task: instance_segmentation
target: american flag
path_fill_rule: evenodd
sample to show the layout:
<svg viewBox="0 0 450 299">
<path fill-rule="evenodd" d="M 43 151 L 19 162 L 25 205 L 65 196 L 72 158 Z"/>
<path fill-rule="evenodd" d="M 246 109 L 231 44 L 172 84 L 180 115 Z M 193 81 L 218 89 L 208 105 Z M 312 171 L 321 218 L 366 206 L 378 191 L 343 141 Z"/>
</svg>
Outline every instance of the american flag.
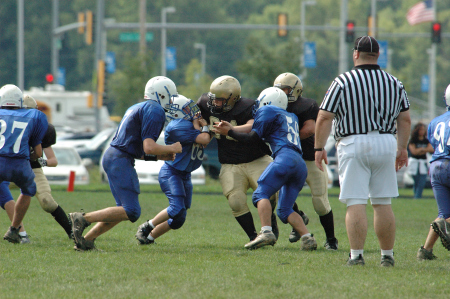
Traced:
<svg viewBox="0 0 450 299">
<path fill-rule="evenodd" d="M 431 22 L 435 20 L 435 15 L 433 7 L 433 0 L 427 0 L 420 2 L 412 7 L 408 12 L 406 17 L 408 22 L 410 25 L 414 25 L 425 22 Z"/>
</svg>

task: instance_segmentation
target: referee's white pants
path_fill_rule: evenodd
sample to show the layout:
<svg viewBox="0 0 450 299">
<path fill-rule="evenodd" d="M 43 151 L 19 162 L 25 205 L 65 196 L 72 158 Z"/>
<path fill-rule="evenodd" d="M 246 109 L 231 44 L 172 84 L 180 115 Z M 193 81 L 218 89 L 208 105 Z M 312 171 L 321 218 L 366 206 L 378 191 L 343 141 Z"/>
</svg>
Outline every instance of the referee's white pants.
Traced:
<svg viewBox="0 0 450 299">
<path fill-rule="evenodd" d="M 339 200 L 345 204 L 349 200 L 355 203 L 355 200 L 365 200 L 366 204 L 369 197 L 374 205 L 379 203 L 375 199 L 383 199 L 383 204 L 390 204 L 390 197 L 398 197 L 398 188 L 395 167 L 395 163 L 397 147 L 397 141 L 394 135 L 390 134 L 380 134 L 377 130 L 366 134 L 348 136 L 341 139 L 338 143 L 337 148 L 339 168 L 338 170 L 341 190 Z M 389 198 L 389 202 L 385 201 Z"/>
</svg>

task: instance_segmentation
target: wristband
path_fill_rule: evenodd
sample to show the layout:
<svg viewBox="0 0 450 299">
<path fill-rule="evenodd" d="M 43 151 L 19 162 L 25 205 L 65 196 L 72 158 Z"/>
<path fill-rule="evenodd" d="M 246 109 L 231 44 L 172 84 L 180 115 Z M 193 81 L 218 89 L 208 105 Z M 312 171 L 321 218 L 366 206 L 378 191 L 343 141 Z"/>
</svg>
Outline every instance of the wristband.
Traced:
<svg viewBox="0 0 450 299">
<path fill-rule="evenodd" d="M 207 125 L 205 126 L 203 126 L 201 132 L 204 133 L 209 133 L 210 131 L 209 126 Z"/>
<path fill-rule="evenodd" d="M 323 148 L 314 148 L 314 152 L 322 151 L 325 149 Z"/>
<path fill-rule="evenodd" d="M 157 156 L 155 155 L 148 154 L 144 154 L 144 160 L 147 161 L 157 161 Z"/>
</svg>

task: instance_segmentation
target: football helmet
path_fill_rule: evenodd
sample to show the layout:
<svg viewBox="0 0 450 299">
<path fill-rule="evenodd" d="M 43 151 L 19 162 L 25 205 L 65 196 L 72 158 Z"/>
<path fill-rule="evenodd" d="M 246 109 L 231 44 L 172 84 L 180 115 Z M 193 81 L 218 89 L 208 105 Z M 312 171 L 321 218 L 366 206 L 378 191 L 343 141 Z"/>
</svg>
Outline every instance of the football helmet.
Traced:
<svg viewBox="0 0 450 299">
<path fill-rule="evenodd" d="M 447 111 L 450 111 L 450 84 L 449 84 L 446 89 L 444 97 L 444 100 L 446 105 Z"/>
<path fill-rule="evenodd" d="M 180 94 L 177 96 L 171 97 L 168 110 L 166 113 L 166 118 L 167 122 L 177 119 L 184 119 L 190 121 L 194 120 L 196 118 L 196 114 L 200 111 L 198 106 L 190 99 Z"/>
<path fill-rule="evenodd" d="M 21 90 L 16 86 L 12 84 L 7 84 L 0 88 L 0 106 L 3 107 L 21 108 L 25 108 L 27 106 L 24 106 L 23 101 L 23 94 Z"/>
<path fill-rule="evenodd" d="M 272 105 L 281 108 L 285 110 L 287 108 L 288 104 L 288 99 L 286 94 L 280 89 L 276 87 L 270 87 L 265 89 L 260 93 L 260 94 L 257 99 L 254 108 L 254 114 L 260 108 L 267 105 Z"/>
<path fill-rule="evenodd" d="M 37 109 L 37 103 L 35 99 L 31 96 L 27 94 L 25 94 L 23 98 L 23 102 L 27 109 Z"/>
<path fill-rule="evenodd" d="M 150 79 L 147 83 L 145 87 L 144 95 L 144 99 L 148 100 L 152 100 L 158 102 L 166 111 L 168 108 L 171 97 L 177 96 L 177 91 L 176 86 L 172 80 L 166 77 L 162 76 L 157 76 Z"/>
<path fill-rule="evenodd" d="M 301 96 L 303 90 L 301 89 L 303 88 L 301 80 L 295 74 L 286 72 L 288 73 L 285 73 L 281 74 L 275 79 L 274 83 L 274 87 L 277 87 L 281 89 L 289 88 L 289 92 L 287 94 L 289 103 L 290 102 L 295 102 L 299 96 Z"/>
<path fill-rule="evenodd" d="M 231 76 L 226 75 L 217 78 L 213 81 L 210 87 L 210 91 L 208 94 L 209 101 L 208 99 L 207 105 L 212 113 L 217 113 L 228 112 L 234 107 L 235 103 L 239 101 L 241 97 L 241 87 L 239 81 L 235 78 Z M 222 103 L 222 105 L 218 105 L 218 101 Z"/>
</svg>

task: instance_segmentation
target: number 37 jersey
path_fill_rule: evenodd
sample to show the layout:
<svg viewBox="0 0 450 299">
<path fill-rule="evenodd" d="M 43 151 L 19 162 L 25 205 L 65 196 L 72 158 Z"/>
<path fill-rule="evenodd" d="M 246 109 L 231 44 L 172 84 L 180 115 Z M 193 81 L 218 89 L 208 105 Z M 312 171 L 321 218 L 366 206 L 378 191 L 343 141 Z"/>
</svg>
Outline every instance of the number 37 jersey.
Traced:
<svg viewBox="0 0 450 299">
<path fill-rule="evenodd" d="M 23 159 L 30 159 L 30 146 L 34 147 L 42 142 L 42 139 L 47 131 L 48 123 L 45 114 L 38 110 L 34 109 L 0 109 L 0 156 Z"/>
<path fill-rule="evenodd" d="M 299 134 L 298 129 L 298 119 L 296 115 L 276 106 L 267 105 L 260 108 L 256 112 L 252 130 L 256 132 L 260 138 L 269 144 L 272 151 L 272 157 L 275 157 L 278 151 L 283 148 L 290 148 L 302 154 Z"/>
<path fill-rule="evenodd" d="M 432 145 L 434 149 L 430 162 L 440 159 L 450 159 L 450 112 L 446 112 L 432 120 L 428 128 L 428 139 Z"/>
</svg>

